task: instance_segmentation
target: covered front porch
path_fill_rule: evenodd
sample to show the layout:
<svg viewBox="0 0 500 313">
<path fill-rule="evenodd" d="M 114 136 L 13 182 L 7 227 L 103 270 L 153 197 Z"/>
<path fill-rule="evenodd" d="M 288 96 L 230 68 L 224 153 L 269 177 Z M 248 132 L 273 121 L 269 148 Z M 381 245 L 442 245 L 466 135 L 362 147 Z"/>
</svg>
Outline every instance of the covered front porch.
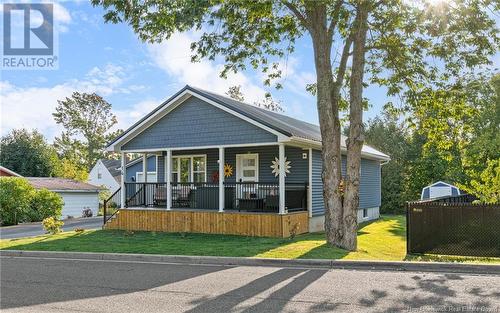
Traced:
<svg viewBox="0 0 500 313">
<path fill-rule="evenodd" d="M 147 152 L 142 152 L 142 171 L 133 173 L 123 173 L 121 202 L 124 208 L 155 208 L 168 210 L 179 209 L 249 212 L 284 214 L 288 212 L 308 211 L 309 204 L 308 197 L 309 191 L 308 162 L 310 150 L 281 144 L 259 146 L 238 146 L 197 149 L 169 149 Z M 150 155 L 156 155 L 156 172 L 148 172 L 147 161 Z M 124 160 L 126 153 L 121 153 Z"/>
<path fill-rule="evenodd" d="M 105 229 L 114 229 L 178 232 L 192 232 L 281 237 L 308 232 L 311 208 L 309 178 L 309 162 L 312 150 L 278 143 L 273 144 L 249 146 L 223 146 L 198 149 L 168 149 L 144 152 L 134 151 L 122 153 L 122 183 L 122 189 L 114 196 L 115 202 L 123 204 L 117 212 L 112 212 L 108 209 L 105 213 Z M 125 166 L 126 153 L 141 153 L 142 162 L 135 172 L 129 167 Z M 155 154 L 156 171 L 148 170 L 148 160 Z"/>
</svg>

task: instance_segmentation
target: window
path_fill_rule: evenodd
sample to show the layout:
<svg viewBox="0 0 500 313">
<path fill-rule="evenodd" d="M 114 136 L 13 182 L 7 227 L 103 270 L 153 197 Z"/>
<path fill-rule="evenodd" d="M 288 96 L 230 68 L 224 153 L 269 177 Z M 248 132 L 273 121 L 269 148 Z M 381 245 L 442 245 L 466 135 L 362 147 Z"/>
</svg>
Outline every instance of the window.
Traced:
<svg viewBox="0 0 500 313">
<path fill-rule="evenodd" d="M 157 182 L 157 177 L 156 172 L 147 172 L 147 182 Z M 136 175 L 136 182 L 144 182 L 144 176 L 143 172 L 137 172 Z"/>
<path fill-rule="evenodd" d="M 102 173 L 99 171 L 98 170 L 97 177 L 98 179 L 102 179 Z"/>
<path fill-rule="evenodd" d="M 205 182 L 206 180 L 206 175 L 205 171 L 206 167 L 205 157 L 193 157 L 192 161 L 193 163 L 193 181 L 196 182 Z"/>
<path fill-rule="evenodd" d="M 363 209 L 363 218 L 368 218 L 368 210 L 367 209 Z"/>
<path fill-rule="evenodd" d="M 240 154 L 236 156 L 237 168 L 236 173 L 238 181 L 249 182 L 258 182 L 258 154 Z"/>
<path fill-rule="evenodd" d="M 192 156 L 177 156 L 172 158 L 172 182 L 206 182 L 206 155 L 196 155 Z"/>
<path fill-rule="evenodd" d="M 179 173 L 179 169 L 178 160 L 177 158 L 173 158 L 172 161 L 172 182 L 178 182 Z"/>
</svg>

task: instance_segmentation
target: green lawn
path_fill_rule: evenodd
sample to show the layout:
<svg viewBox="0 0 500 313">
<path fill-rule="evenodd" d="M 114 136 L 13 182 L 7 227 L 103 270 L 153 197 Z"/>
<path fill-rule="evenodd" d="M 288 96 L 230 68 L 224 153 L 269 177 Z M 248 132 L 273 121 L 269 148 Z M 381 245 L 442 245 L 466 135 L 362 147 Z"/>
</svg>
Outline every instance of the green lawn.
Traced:
<svg viewBox="0 0 500 313">
<path fill-rule="evenodd" d="M 404 216 L 384 216 L 379 220 L 374 222 L 361 225 L 358 234 L 358 250 L 354 252 L 348 252 L 344 250 L 326 245 L 323 233 L 300 235 L 293 239 L 265 238 L 219 235 L 164 233 L 144 232 L 104 231 L 100 230 L 88 231 L 81 233 L 67 232 L 51 236 L 47 235 L 28 238 L 0 240 L 0 249 L 100 252 L 163 254 L 170 255 L 234 256 L 243 257 L 286 258 L 348 259 L 365 260 L 403 260 L 407 259 L 433 261 L 431 260 L 469 262 L 496 262 L 500 263 L 500 259 L 489 258 L 473 258 L 438 256 L 406 257 L 405 224 Z"/>
</svg>

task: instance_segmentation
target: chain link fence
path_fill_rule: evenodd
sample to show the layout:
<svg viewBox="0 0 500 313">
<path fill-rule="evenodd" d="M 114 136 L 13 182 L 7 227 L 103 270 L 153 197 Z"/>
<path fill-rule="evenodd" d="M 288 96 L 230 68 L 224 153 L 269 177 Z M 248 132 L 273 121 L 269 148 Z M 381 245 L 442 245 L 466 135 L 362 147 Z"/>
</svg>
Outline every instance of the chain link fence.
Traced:
<svg viewBox="0 0 500 313">
<path fill-rule="evenodd" d="M 480 204 L 434 201 L 426 202 L 411 202 L 407 204 L 407 252 L 411 254 L 420 253 L 473 256 L 500 257 L 500 204 Z"/>
</svg>

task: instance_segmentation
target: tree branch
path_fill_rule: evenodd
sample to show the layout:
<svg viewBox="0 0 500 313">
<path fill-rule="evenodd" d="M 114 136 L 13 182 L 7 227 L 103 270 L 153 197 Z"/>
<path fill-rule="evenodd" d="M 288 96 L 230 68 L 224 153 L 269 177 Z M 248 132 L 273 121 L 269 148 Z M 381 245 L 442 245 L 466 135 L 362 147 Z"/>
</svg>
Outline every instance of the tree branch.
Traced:
<svg viewBox="0 0 500 313">
<path fill-rule="evenodd" d="M 344 4 L 343 0 L 337 0 L 334 7 L 332 19 L 328 28 L 328 35 L 331 37 L 333 37 L 334 32 L 337 25 L 341 7 L 342 7 L 343 2 Z"/>
<path fill-rule="evenodd" d="M 306 29 L 310 31 L 310 27 L 309 23 L 306 18 L 295 5 L 287 1 L 282 1 L 283 4 L 298 18 L 301 23 Z"/>
<path fill-rule="evenodd" d="M 345 45 L 344 46 L 339 64 L 338 73 L 336 78 L 335 85 L 339 87 L 339 88 L 342 86 L 347 66 L 347 62 L 350 55 L 351 55 L 350 50 L 352 43 L 352 34 L 350 34 L 346 39 Z"/>
</svg>

